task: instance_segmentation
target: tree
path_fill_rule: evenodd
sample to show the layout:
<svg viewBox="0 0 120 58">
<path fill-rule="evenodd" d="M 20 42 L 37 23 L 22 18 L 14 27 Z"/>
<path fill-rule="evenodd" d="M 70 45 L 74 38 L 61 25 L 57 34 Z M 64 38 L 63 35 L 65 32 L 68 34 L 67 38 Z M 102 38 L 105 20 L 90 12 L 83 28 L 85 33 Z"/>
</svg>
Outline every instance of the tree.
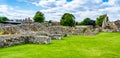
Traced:
<svg viewBox="0 0 120 58">
<path fill-rule="evenodd" d="M 79 22 L 76 22 L 76 25 L 79 25 Z"/>
<path fill-rule="evenodd" d="M 74 15 L 70 14 L 71 13 L 65 13 L 61 18 L 60 23 L 61 25 L 66 26 L 72 26 L 70 27 L 75 26 L 75 19 Z"/>
<path fill-rule="evenodd" d="M 44 20 L 45 18 L 43 13 L 39 11 L 37 11 L 33 19 L 34 19 L 34 22 L 40 22 L 38 23 L 44 22 Z"/>
<path fill-rule="evenodd" d="M 85 18 L 81 23 L 81 25 L 87 25 L 90 21 L 92 19 L 88 18 Z"/>
<path fill-rule="evenodd" d="M 0 22 L 1 22 L 9 20 L 7 17 L 0 17 Z"/>
<path fill-rule="evenodd" d="M 52 23 L 52 20 L 49 20 L 48 23 Z"/>
<path fill-rule="evenodd" d="M 101 26 L 102 26 L 103 21 L 106 16 L 107 16 L 107 21 L 110 19 L 108 17 L 105 13 L 104 15 L 100 15 L 96 20 L 96 25 Z"/>
</svg>

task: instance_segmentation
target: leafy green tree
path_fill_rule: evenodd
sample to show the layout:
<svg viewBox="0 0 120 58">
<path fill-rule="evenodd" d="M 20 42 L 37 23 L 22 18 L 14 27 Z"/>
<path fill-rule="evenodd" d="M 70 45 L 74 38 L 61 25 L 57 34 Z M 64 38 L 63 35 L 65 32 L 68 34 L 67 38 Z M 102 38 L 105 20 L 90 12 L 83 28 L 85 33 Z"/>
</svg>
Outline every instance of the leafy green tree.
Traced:
<svg viewBox="0 0 120 58">
<path fill-rule="evenodd" d="M 9 20 L 7 17 L 0 17 L 0 22 L 1 22 Z"/>
<path fill-rule="evenodd" d="M 76 22 L 76 25 L 80 25 L 79 22 Z"/>
<path fill-rule="evenodd" d="M 47 21 L 50 23 L 52 23 L 52 20 Z"/>
<path fill-rule="evenodd" d="M 66 26 L 72 26 L 70 27 L 75 26 L 76 22 L 75 24 L 75 19 L 74 15 L 73 15 L 69 13 L 65 13 L 61 18 L 60 23 L 61 25 Z"/>
<path fill-rule="evenodd" d="M 90 21 L 92 19 L 88 18 L 85 18 L 81 23 L 81 25 L 87 25 Z"/>
<path fill-rule="evenodd" d="M 37 11 L 33 19 L 34 19 L 34 22 L 40 22 L 38 23 L 44 22 L 45 18 L 43 13 L 39 11 Z"/>
<path fill-rule="evenodd" d="M 105 13 L 104 15 L 100 15 L 96 20 L 96 25 L 101 26 L 102 26 L 103 21 L 106 16 L 107 16 L 107 21 L 110 19 L 108 17 Z"/>
</svg>

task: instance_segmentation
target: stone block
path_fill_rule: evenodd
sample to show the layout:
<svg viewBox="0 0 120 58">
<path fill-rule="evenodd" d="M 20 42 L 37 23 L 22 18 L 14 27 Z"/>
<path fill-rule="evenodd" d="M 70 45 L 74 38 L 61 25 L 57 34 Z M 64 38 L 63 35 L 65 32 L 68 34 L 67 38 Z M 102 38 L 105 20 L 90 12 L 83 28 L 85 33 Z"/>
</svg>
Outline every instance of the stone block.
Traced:
<svg viewBox="0 0 120 58">
<path fill-rule="evenodd" d="M 50 43 L 51 39 L 50 37 L 46 36 L 34 36 L 33 38 L 29 38 L 29 43 L 40 44 L 46 44 Z"/>
<path fill-rule="evenodd" d="M 51 40 L 61 40 L 64 35 L 60 34 L 52 34 L 48 35 L 51 37 Z"/>
<path fill-rule="evenodd" d="M 5 47 L 17 45 L 24 44 L 46 44 L 50 43 L 51 39 L 50 37 L 46 36 L 38 36 L 24 35 L 11 35 L 13 36 L 9 35 L 7 36 L 0 36 L 0 48 Z"/>
</svg>

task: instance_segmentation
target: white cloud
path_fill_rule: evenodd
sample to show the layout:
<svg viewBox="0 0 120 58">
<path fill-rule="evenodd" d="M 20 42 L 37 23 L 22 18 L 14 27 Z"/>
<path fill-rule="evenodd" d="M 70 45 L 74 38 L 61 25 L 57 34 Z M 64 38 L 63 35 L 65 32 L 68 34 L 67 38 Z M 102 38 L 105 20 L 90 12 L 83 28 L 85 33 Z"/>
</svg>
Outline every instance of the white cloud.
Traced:
<svg viewBox="0 0 120 58">
<path fill-rule="evenodd" d="M 120 15 L 119 13 L 120 11 L 120 7 L 119 6 L 120 4 L 118 4 L 118 0 L 111 0 L 108 2 L 102 2 L 102 0 L 91 0 L 93 1 L 89 0 L 73 0 L 73 1 L 68 3 L 68 2 L 64 4 L 64 5 L 60 7 L 58 6 L 51 8 L 40 10 L 41 11 L 44 13 L 45 13 L 46 17 L 46 19 L 49 19 L 49 17 L 54 20 L 58 20 L 59 22 L 60 17 L 66 12 L 67 12 L 71 13 L 75 15 L 77 21 L 80 21 L 87 17 L 89 17 L 95 20 L 98 16 L 102 14 L 106 14 L 106 13 L 110 16 L 110 20 L 113 21 L 120 18 L 118 15 Z M 56 15 L 57 14 L 59 15 Z M 54 19 L 55 18 L 57 19 Z"/>
<path fill-rule="evenodd" d="M 33 2 L 33 4 L 37 5 L 35 6 L 40 6 L 44 8 L 49 8 L 58 7 L 62 6 L 68 2 L 65 0 L 41 0 L 38 2 Z"/>
<path fill-rule="evenodd" d="M 0 5 L 0 12 L 6 12 L 8 10 L 8 6 L 6 5 Z"/>
<path fill-rule="evenodd" d="M 0 5 L 0 16 L 5 16 L 9 18 L 10 19 L 21 19 L 19 18 L 23 19 L 27 17 L 31 17 L 32 19 L 34 12 L 35 11 L 29 10 L 22 10 L 16 9 L 7 5 Z"/>
<path fill-rule="evenodd" d="M 73 13 L 71 14 L 75 15 L 76 19 L 76 21 L 80 21 L 87 17 L 91 17 L 90 18 L 95 20 L 98 16 L 102 14 L 106 14 L 107 13 L 110 18 L 111 22 L 112 21 L 116 20 L 120 18 L 120 0 L 110 0 L 107 2 L 102 2 L 102 0 L 73 0 L 70 2 L 65 1 L 67 0 L 17 0 L 21 2 L 23 1 L 24 2 L 29 2 L 39 7 L 39 6 L 42 7 L 43 7 L 40 11 L 44 13 L 46 18 L 46 20 L 50 20 L 59 21 L 61 17 L 64 13 Z M 15 18 L 15 17 L 18 18 L 23 17 L 21 18 L 30 16 L 33 17 L 34 15 L 34 11 L 30 10 L 20 10 L 9 7 L 5 5 L 1 5 L 3 6 L 0 6 L 0 10 L 1 8 L 0 12 L 3 12 L 4 14 L 4 15 Z M 10 8 L 13 9 L 15 10 L 9 10 Z"/>
</svg>

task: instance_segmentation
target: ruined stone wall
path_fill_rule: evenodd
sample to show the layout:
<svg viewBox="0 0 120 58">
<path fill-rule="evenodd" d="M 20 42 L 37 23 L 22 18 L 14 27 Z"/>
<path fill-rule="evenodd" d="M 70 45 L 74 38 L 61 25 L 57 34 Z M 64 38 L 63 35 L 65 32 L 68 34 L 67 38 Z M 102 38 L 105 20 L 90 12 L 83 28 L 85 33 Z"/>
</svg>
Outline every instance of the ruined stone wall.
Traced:
<svg viewBox="0 0 120 58">
<path fill-rule="evenodd" d="M 30 24 L 22 24 L 18 25 L 4 24 L 0 24 L 0 33 L 1 35 L 10 34 L 19 34 L 23 33 L 24 35 L 24 32 L 30 32 L 34 31 L 32 32 L 36 31 L 40 31 L 46 29 L 45 26 L 41 25 L 43 24 L 37 23 L 34 23 Z"/>
<path fill-rule="evenodd" d="M 19 45 L 19 44 L 47 44 L 50 43 L 51 40 L 51 38 L 47 36 L 36 35 L 35 37 L 34 33 L 31 33 L 31 34 L 19 34 L 19 35 L 4 35 L 4 36 L 0 36 L 0 48 L 2 48 L 2 47 L 8 47 L 9 46 Z M 33 34 L 33 35 L 32 35 Z"/>
<path fill-rule="evenodd" d="M 60 26 L 50 26 L 52 27 L 48 27 L 47 32 L 51 34 L 62 34 L 66 35 L 64 34 L 71 35 L 95 35 L 100 31 L 97 29 L 93 29 L 92 27 L 92 29 L 89 27 L 88 26 L 84 27 L 66 27 L 64 28 Z"/>
<path fill-rule="evenodd" d="M 57 40 L 55 39 L 60 40 L 62 39 L 62 37 L 70 35 L 96 35 L 99 31 L 99 29 L 95 29 L 88 27 L 90 26 L 80 27 L 82 26 L 76 27 L 70 27 L 54 26 L 44 26 L 43 24 L 37 23 L 33 23 L 32 24 L 28 24 L 12 25 L 8 24 L 10 25 L 3 25 L 5 24 L 0 25 L 1 26 L 0 29 L 0 36 L 1 34 L 0 39 L 0 47 L 6 47 L 20 44 L 24 44 L 28 43 L 27 44 L 31 43 L 38 44 L 46 44 L 50 43 L 51 38 L 53 40 Z"/>
<path fill-rule="evenodd" d="M 83 27 L 79 26 L 81 27 L 68 27 L 54 26 L 49 26 L 47 27 L 42 24 L 38 23 L 34 23 L 30 24 L 26 24 L 14 25 L 5 25 L 7 26 L 3 25 L 4 26 L 0 25 L 1 26 L 3 27 L 0 27 L 0 34 L 4 34 L 2 35 L 7 34 L 24 34 L 26 32 L 40 32 L 38 31 L 45 32 L 51 34 L 63 34 L 76 35 L 82 35 L 86 34 L 87 35 L 88 34 L 89 35 L 95 32 L 94 31 L 93 29 L 92 31 L 93 27 L 92 29 L 88 26 Z"/>
</svg>

